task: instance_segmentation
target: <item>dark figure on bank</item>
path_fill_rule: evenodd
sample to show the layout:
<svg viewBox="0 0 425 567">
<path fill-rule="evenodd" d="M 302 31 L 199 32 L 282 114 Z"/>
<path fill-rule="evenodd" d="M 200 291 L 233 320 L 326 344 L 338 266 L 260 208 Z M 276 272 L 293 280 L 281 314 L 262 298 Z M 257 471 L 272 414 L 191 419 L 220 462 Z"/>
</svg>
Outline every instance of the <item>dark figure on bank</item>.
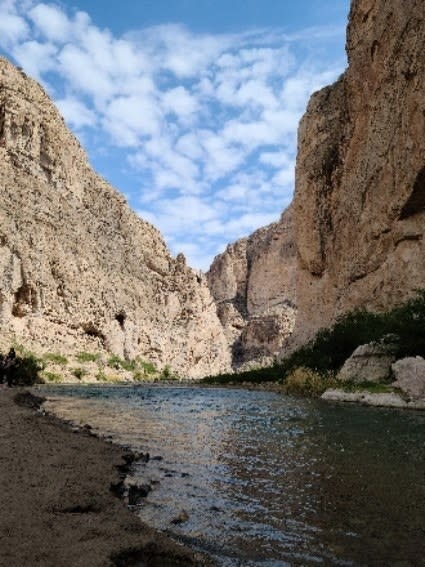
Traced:
<svg viewBox="0 0 425 567">
<path fill-rule="evenodd" d="M 3 373 L 5 374 L 7 383 L 9 387 L 13 385 L 14 370 L 16 363 L 16 354 L 14 348 L 12 347 L 7 355 L 3 360 Z"/>
</svg>

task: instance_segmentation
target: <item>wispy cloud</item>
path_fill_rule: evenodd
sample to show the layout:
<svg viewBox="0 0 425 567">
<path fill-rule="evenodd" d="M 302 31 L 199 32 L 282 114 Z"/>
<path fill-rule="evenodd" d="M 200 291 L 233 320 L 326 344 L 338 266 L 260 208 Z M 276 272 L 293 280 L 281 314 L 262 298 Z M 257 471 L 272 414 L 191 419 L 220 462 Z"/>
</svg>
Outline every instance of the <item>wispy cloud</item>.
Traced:
<svg viewBox="0 0 425 567">
<path fill-rule="evenodd" d="M 191 262 L 205 269 L 214 254 L 228 242 L 278 217 L 292 195 L 296 128 L 310 93 L 335 79 L 342 69 L 345 60 L 326 62 L 315 56 L 314 45 L 344 32 L 339 28 L 316 28 L 289 35 L 278 29 L 265 29 L 236 34 L 196 34 L 180 24 L 166 24 L 130 32 L 119 38 L 99 27 L 82 11 L 68 11 L 61 5 L 30 0 L 0 0 L 0 47 L 30 74 L 42 81 L 53 95 L 68 124 L 80 134 L 90 132 L 102 138 L 108 148 L 125 148 L 127 163 L 138 180 L 128 196 L 133 207 L 162 230 L 174 251 L 181 247 Z"/>
</svg>

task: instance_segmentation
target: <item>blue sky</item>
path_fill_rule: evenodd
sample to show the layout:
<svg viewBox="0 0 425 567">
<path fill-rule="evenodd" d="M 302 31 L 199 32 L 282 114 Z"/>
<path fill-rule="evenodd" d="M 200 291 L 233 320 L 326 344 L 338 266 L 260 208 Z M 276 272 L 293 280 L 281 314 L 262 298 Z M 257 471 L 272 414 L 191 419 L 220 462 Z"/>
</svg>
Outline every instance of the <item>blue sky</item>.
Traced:
<svg viewBox="0 0 425 567">
<path fill-rule="evenodd" d="M 0 51 L 44 85 L 86 150 L 95 169 L 127 196 L 130 205 L 137 213 L 160 229 L 173 253 L 184 252 L 193 267 L 206 270 L 215 254 L 221 252 L 227 244 L 277 219 L 292 198 L 297 125 L 311 93 L 336 79 L 346 66 L 344 47 L 349 0 L 122 0 L 118 2 L 83 0 L 72 2 L 39 2 L 35 0 L 0 0 Z"/>
</svg>

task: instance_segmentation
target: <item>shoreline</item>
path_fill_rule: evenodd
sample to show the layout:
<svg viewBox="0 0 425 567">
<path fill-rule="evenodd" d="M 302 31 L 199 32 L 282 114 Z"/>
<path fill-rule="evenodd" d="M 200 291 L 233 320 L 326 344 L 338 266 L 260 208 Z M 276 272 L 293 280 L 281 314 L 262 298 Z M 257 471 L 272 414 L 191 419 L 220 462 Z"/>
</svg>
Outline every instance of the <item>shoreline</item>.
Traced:
<svg viewBox="0 0 425 567">
<path fill-rule="evenodd" d="M 425 410 L 425 399 L 419 399 L 405 400 L 398 394 L 393 392 L 383 393 L 373 393 L 360 390 L 356 392 L 347 392 L 341 389 L 334 388 L 326 390 L 321 396 L 322 400 L 330 402 L 337 402 L 362 405 L 377 407 L 412 410 Z"/>
<path fill-rule="evenodd" d="M 304 398 L 322 400 L 329 403 L 355 404 L 364 406 L 410 410 L 425 411 L 425 399 L 421 398 L 404 399 L 399 393 L 393 392 L 387 392 L 373 393 L 363 389 L 353 392 L 346 391 L 341 388 L 331 388 L 324 391 L 321 395 L 315 396 L 306 396 L 300 395 L 299 397 Z M 285 385 L 280 383 L 271 381 L 258 383 L 254 382 L 250 382 L 206 383 L 199 381 L 189 381 L 171 382 L 145 382 L 134 384 L 99 384 L 85 383 L 73 384 L 71 383 L 36 385 L 37 390 L 42 391 L 44 387 L 48 388 L 53 387 L 97 387 L 95 388 L 112 387 L 128 388 L 137 387 L 153 387 L 157 388 L 166 387 L 186 388 L 196 387 L 208 389 L 212 388 L 233 389 L 238 389 L 252 391 L 262 391 L 275 393 L 284 395 L 293 396 L 285 391 Z"/>
<path fill-rule="evenodd" d="M 76 430 L 56 417 L 37 411 L 44 400 L 25 389 L 0 388 L 0 480 L 2 488 L 2 505 L 0 509 L 0 566 L 41 567 L 67 567 L 182 566 L 186 565 L 207 566 L 214 565 L 210 559 L 183 546 L 165 535 L 142 523 L 136 515 L 128 509 L 118 494 L 134 457 L 133 453 L 97 437 L 87 429 Z"/>
</svg>

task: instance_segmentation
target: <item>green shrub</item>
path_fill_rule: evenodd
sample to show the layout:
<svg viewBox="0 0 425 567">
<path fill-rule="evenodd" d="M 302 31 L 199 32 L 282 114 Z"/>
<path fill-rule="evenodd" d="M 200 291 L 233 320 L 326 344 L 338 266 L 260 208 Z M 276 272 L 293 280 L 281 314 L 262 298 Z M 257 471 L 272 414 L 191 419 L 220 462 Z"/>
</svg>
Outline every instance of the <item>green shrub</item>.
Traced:
<svg viewBox="0 0 425 567">
<path fill-rule="evenodd" d="M 87 375 L 87 370 L 83 368 L 79 367 L 77 368 L 72 369 L 72 373 L 76 378 L 80 380 L 86 375 Z"/>
<path fill-rule="evenodd" d="M 315 370 L 319 372 L 338 371 L 346 360 L 353 352 L 360 345 L 388 338 L 394 345 L 397 358 L 416 355 L 425 356 L 425 292 L 421 290 L 416 298 L 410 300 L 389 312 L 377 314 L 361 310 L 355 311 L 340 317 L 332 328 L 319 331 L 314 339 L 305 346 L 299 349 L 282 362 L 282 369 L 286 375 L 293 368 L 304 366 Z"/>
<path fill-rule="evenodd" d="M 339 381 L 337 386 L 347 392 L 358 392 L 381 393 L 389 393 L 395 390 L 387 384 L 376 383 L 372 382 L 365 382 L 357 383 L 348 381 L 341 384 Z"/>
<path fill-rule="evenodd" d="M 138 370 L 133 373 L 133 380 L 137 382 L 143 382 L 148 379 L 150 379 L 148 374 L 147 376 L 143 371 Z"/>
<path fill-rule="evenodd" d="M 100 370 L 97 374 L 96 376 L 96 380 L 100 382 L 107 382 L 107 377 L 104 372 Z"/>
<path fill-rule="evenodd" d="M 308 368 L 299 367 L 301 368 L 293 369 L 287 377 L 284 384 L 284 392 L 291 395 L 295 395 L 313 397 L 319 397 L 324 391 L 337 385 L 336 377 L 330 373 L 326 375 L 318 373 Z"/>
<path fill-rule="evenodd" d="M 26 354 L 15 358 L 14 363 L 8 368 L 4 370 L 6 378 L 11 385 L 26 386 L 30 386 L 36 383 L 42 382 L 40 374 L 44 367 L 44 363 L 33 354 Z"/>
<path fill-rule="evenodd" d="M 389 322 L 390 332 L 398 337 L 396 354 L 397 358 L 401 358 L 409 356 L 421 356 L 425 358 L 425 290 L 420 290 L 416 298 L 411 299 L 402 305 L 396 308 L 389 313 Z"/>
<path fill-rule="evenodd" d="M 390 340 L 394 345 L 394 352 L 397 358 L 417 355 L 425 357 L 425 290 L 420 290 L 416 297 L 386 313 L 373 313 L 363 310 L 357 310 L 339 317 L 332 328 L 320 330 L 312 341 L 297 350 L 280 362 L 268 367 L 235 374 L 225 374 L 205 378 L 204 382 L 219 384 L 249 382 L 275 381 L 282 382 L 297 368 L 309 369 L 326 377 L 329 373 L 336 374 L 344 363 L 351 355 L 358 346 L 375 341 Z"/>
<path fill-rule="evenodd" d="M 150 362 L 148 362 L 138 359 L 136 359 L 138 363 L 138 366 L 143 370 L 145 374 L 154 374 L 158 371 L 157 370 L 154 364 Z"/>
<path fill-rule="evenodd" d="M 97 362 L 99 358 L 99 354 L 86 352 L 82 351 L 84 352 L 80 352 L 76 355 L 76 359 L 80 362 L 84 363 L 85 362 Z"/>
<path fill-rule="evenodd" d="M 48 352 L 43 355 L 43 360 L 55 363 L 55 364 L 64 365 L 68 364 L 68 359 L 64 356 L 60 354 L 56 353 Z"/>
<path fill-rule="evenodd" d="M 111 355 L 108 360 L 107 364 L 112 368 L 125 370 L 131 372 L 137 371 L 139 368 L 140 365 L 141 367 L 144 363 L 137 358 L 131 360 L 123 359 L 116 355 Z"/>
<path fill-rule="evenodd" d="M 46 381 L 50 383 L 58 383 L 62 382 L 63 378 L 62 376 L 56 373 L 44 371 L 42 374 L 42 378 Z"/>
<path fill-rule="evenodd" d="M 171 375 L 171 369 L 169 365 L 167 365 L 162 369 L 161 374 L 161 379 L 169 379 Z"/>
<path fill-rule="evenodd" d="M 378 340 L 389 331 L 387 321 L 380 315 L 363 311 L 355 311 L 339 318 L 332 328 L 320 330 L 311 342 L 297 350 L 282 362 L 282 369 L 286 375 L 293 369 L 299 367 L 306 367 L 321 373 L 331 371 L 335 372 L 339 370 L 346 360 L 359 345 Z"/>
<path fill-rule="evenodd" d="M 29 354 L 33 354 L 29 351 L 28 351 L 26 347 L 19 343 L 14 342 L 12 345 L 12 346 L 16 353 L 18 353 L 24 356 L 28 355 Z"/>
</svg>

